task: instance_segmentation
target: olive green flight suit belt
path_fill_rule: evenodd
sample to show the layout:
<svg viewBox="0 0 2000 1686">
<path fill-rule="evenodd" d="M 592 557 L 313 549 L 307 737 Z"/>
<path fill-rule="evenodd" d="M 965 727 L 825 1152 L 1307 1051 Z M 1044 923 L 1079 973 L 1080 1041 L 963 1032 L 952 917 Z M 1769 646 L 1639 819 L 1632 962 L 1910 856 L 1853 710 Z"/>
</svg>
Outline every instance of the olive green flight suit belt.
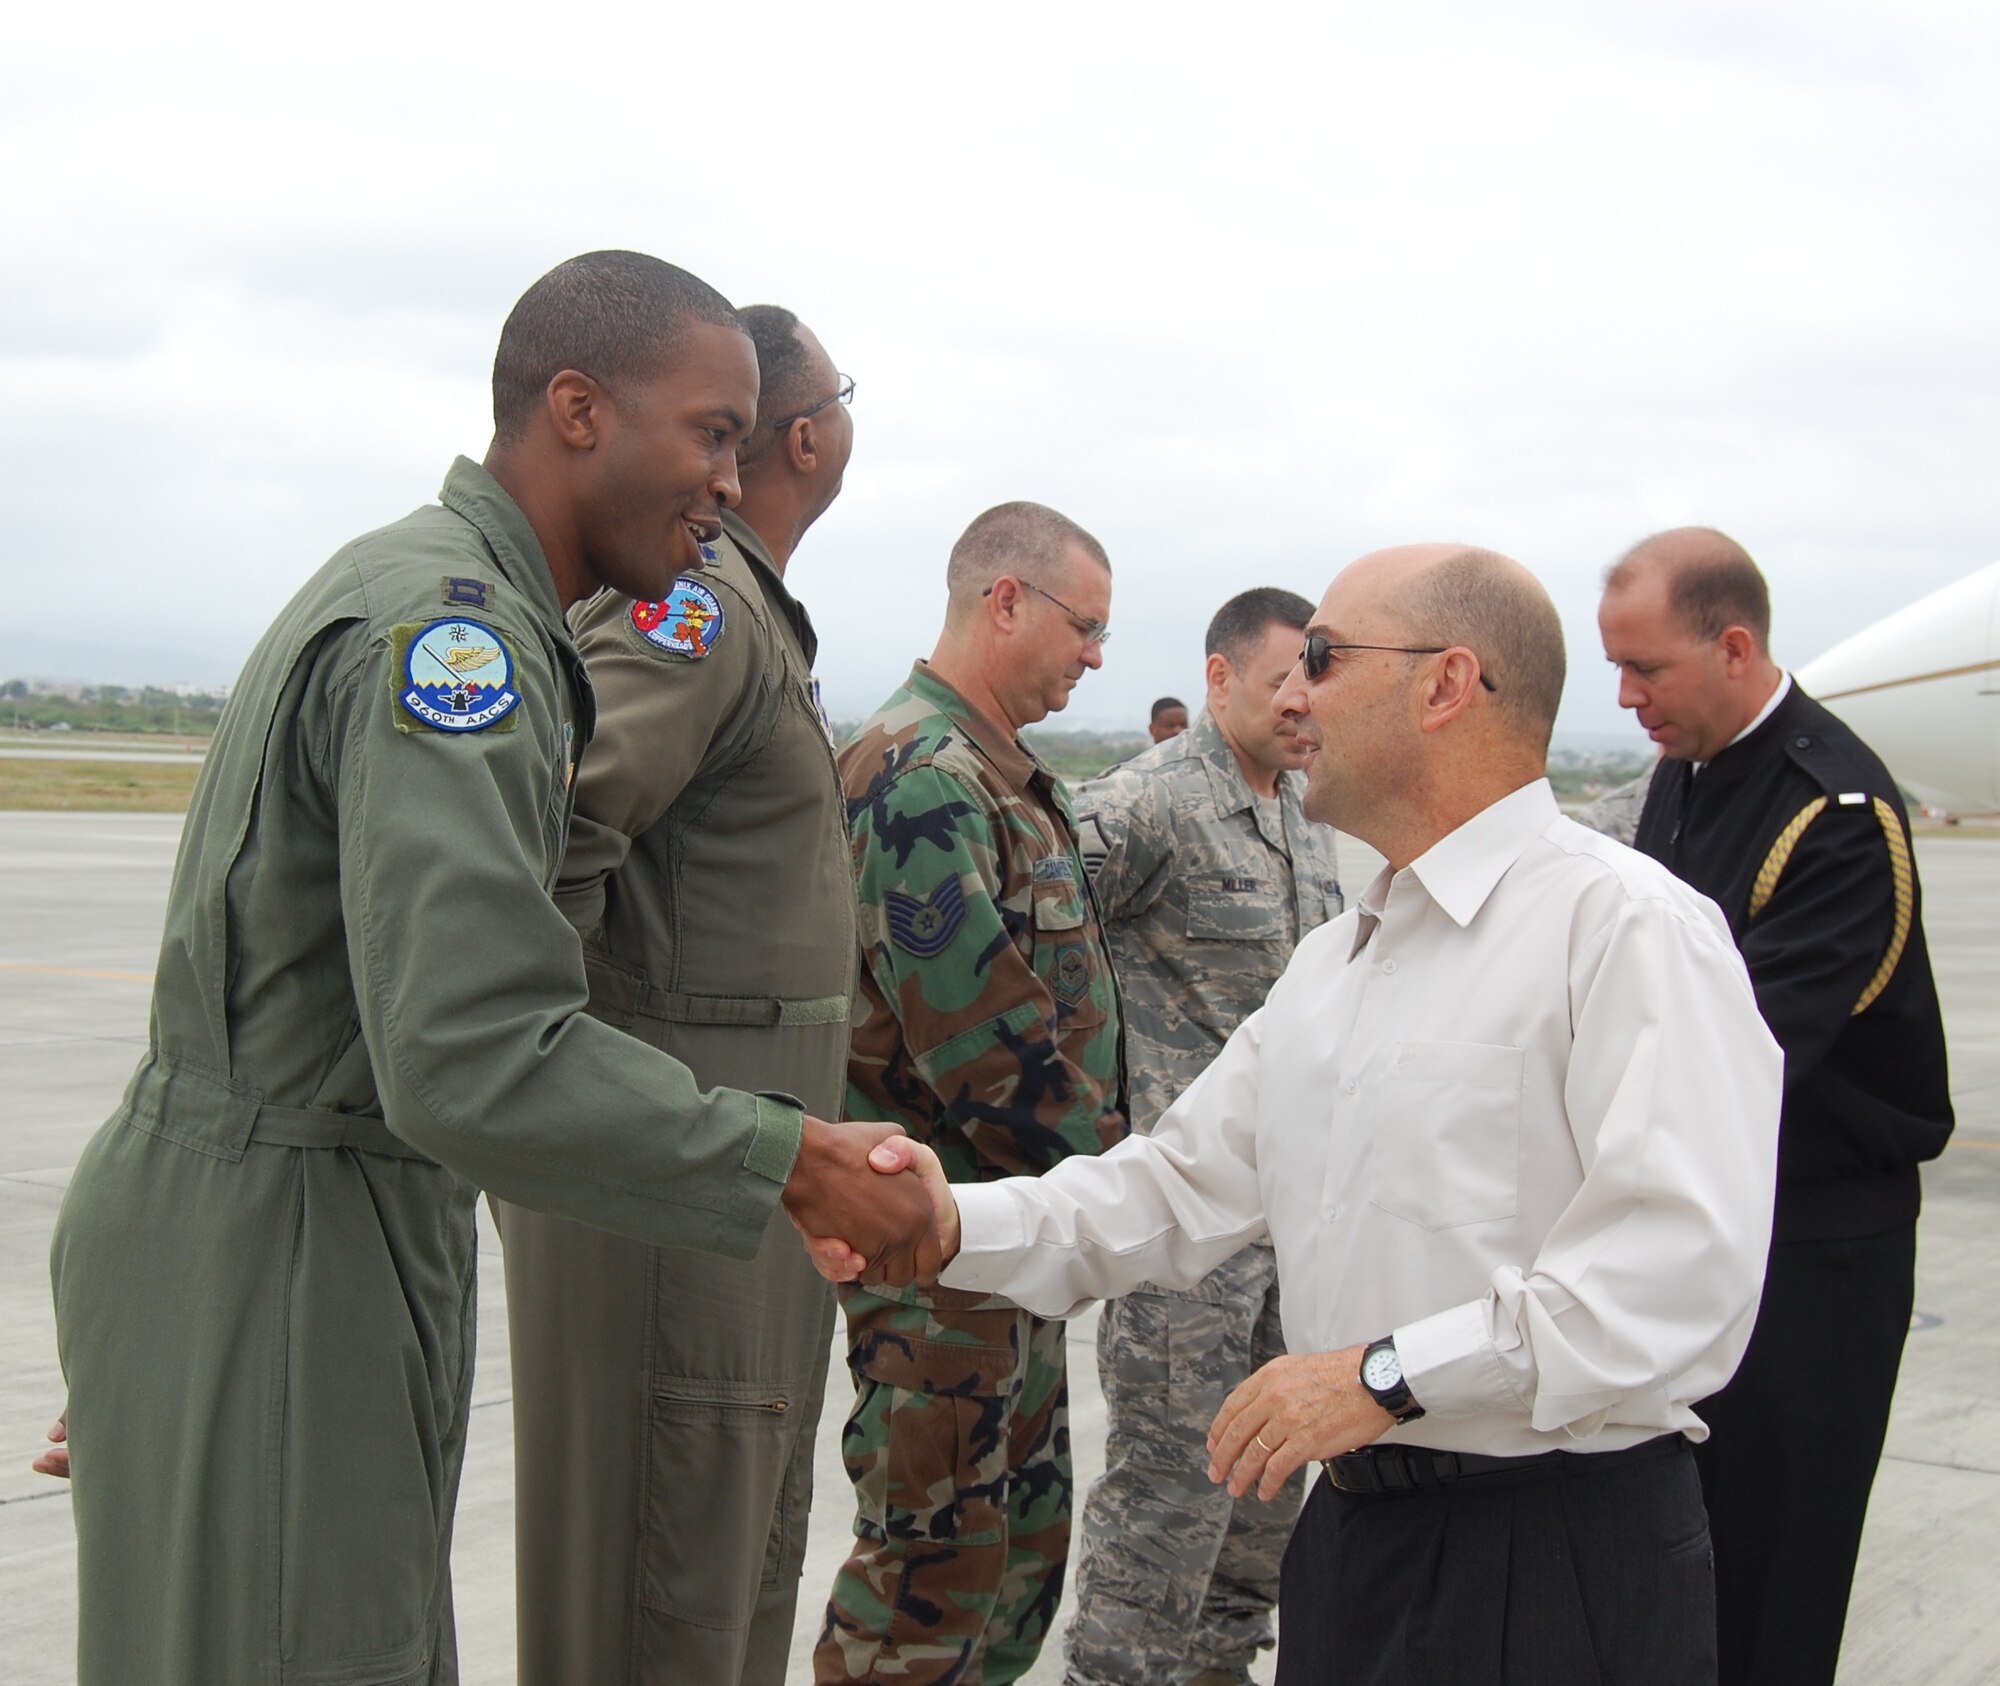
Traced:
<svg viewBox="0 0 2000 1686">
<path fill-rule="evenodd" d="M 774 1026 L 806 1026 L 845 1023 L 849 1015 L 849 999 L 845 996 L 798 998 L 708 996 L 665 991 L 647 985 L 639 996 L 634 1010 L 640 1015 L 683 1024 L 769 1027 Z"/>
<path fill-rule="evenodd" d="M 429 1156 L 394 1135 L 380 1118 L 319 1108 L 286 1107 L 267 1102 L 258 1090 L 237 1080 L 153 1053 L 139 1068 L 125 1098 L 129 1125 L 199 1152 L 236 1163 L 251 1141 L 309 1149 L 348 1149 L 402 1158 L 428 1160 Z"/>
<path fill-rule="evenodd" d="M 643 980 L 586 948 L 586 965 L 592 1009 L 613 1020 L 641 1017 L 672 1024 L 747 1027 L 843 1025 L 849 1018 L 850 998 L 846 995 L 799 998 L 710 995 L 668 991 Z"/>
<path fill-rule="evenodd" d="M 423 1160 L 429 1156 L 394 1135 L 382 1120 L 367 1116 L 316 1109 L 291 1108 L 262 1103 L 249 1139 L 257 1142 L 311 1149 L 351 1148 L 357 1151 Z"/>
</svg>

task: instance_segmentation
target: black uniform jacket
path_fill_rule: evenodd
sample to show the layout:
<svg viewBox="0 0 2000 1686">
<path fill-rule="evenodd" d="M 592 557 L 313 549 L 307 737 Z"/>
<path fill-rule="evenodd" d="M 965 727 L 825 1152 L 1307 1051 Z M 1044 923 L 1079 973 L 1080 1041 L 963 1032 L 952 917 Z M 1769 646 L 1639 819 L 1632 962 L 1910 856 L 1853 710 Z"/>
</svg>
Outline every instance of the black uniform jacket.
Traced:
<svg viewBox="0 0 2000 1686">
<path fill-rule="evenodd" d="M 1953 1127 L 1944 1033 L 1921 917 L 1921 899 L 1902 798 L 1882 762 L 1851 730 L 1794 684 L 1770 717 L 1698 772 L 1687 762 L 1665 763 L 1652 782 L 1634 843 L 1719 904 L 1745 958 L 1761 1011 L 1785 1055 L 1775 1232 L 1778 1240 L 1866 1236 L 1915 1220 L 1920 1198 L 1917 1164 L 1940 1153 Z"/>
</svg>

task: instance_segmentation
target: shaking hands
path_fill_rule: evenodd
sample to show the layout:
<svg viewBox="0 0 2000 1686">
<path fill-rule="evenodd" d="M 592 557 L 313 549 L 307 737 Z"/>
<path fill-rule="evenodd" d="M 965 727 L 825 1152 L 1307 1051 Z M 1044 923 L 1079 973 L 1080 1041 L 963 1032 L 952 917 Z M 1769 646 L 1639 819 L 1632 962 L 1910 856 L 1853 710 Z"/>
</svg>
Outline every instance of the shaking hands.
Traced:
<svg viewBox="0 0 2000 1686">
<path fill-rule="evenodd" d="M 958 1211 L 940 1163 L 931 1148 L 911 1140 L 893 1125 L 853 1123 L 832 1126 L 808 1117 L 800 1155 L 783 1196 L 788 1213 L 804 1237 L 815 1268 L 828 1279 L 900 1286 L 933 1283 L 959 1247 Z"/>
</svg>

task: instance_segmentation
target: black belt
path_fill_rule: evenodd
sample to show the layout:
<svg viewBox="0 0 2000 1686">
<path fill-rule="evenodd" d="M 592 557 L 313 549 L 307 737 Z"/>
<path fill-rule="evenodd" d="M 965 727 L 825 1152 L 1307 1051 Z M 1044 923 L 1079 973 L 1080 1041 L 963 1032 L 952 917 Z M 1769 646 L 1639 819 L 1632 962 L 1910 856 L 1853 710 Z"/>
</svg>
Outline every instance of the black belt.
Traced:
<svg viewBox="0 0 2000 1686">
<path fill-rule="evenodd" d="M 1511 1457 L 1464 1453 L 1401 1445 L 1373 1446 L 1326 1461 L 1323 1465 L 1333 1485 L 1344 1493 L 1372 1496 L 1403 1496 L 1436 1491 L 1449 1484 L 1490 1479 L 1533 1479 L 1538 1477 L 1588 1474 L 1614 1465 L 1667 1455 L 1686 1443 L 1681 1435 L 1673 1432 L 1611 1453 L 1589 1453 L 1562 1451 Z"/>
</svg>

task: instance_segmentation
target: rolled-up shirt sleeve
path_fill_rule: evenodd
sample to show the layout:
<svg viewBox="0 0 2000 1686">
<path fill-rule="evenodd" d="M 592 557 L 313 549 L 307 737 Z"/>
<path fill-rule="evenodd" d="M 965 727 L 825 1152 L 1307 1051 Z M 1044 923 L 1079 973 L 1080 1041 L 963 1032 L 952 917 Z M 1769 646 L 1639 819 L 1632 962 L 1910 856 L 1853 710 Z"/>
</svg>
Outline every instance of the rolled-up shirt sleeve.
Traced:
<svg viewBox="0 0 2000 1686">
<path fill-rule="evenodd" d="M 1411 1390 L 1432 1417 L 1526 1413 L 1535 1430 L 1588 1439 L 1608 1420 L 1667 1420 L 1671 1401 L 1698 1400 L 1725 1384 L 1740 1359 L 1755 1318 L 1770 1234 L 1783 1057 L 1755 1011 L 1748 976 L 1725 932 L 1656 897 L 1630 900 L 1595 938 L 1581 944 L 1570 969 L 1573 1046 L 1563 1098 L 1582 1171 L 1581 1184 L 1529 1264 L 1494 1269 L 1486 1295 L 1404 1324 L 1393 1331 Z"/>
<path fill-rule="evenodd" d="M 962 1227 L 959 1253 L 940 1279 L 946 1287 L 1003 1294 L 1041 1317 L 1066 1318 L 1091 1301 L 1126 1294 L 1146 1282 L 1189 1288 L 1265 1229 L 1257 1166 L 1256 1127 L 1261 1038 L 1258 1014 L 1242 1024 L 1211 1066 L 1162 1117 L 1151 1136 L 1128 1138 L 1103 1156 L 1072 1156 L 1038 1177 L 954 1186 Z"/>
</svg>

